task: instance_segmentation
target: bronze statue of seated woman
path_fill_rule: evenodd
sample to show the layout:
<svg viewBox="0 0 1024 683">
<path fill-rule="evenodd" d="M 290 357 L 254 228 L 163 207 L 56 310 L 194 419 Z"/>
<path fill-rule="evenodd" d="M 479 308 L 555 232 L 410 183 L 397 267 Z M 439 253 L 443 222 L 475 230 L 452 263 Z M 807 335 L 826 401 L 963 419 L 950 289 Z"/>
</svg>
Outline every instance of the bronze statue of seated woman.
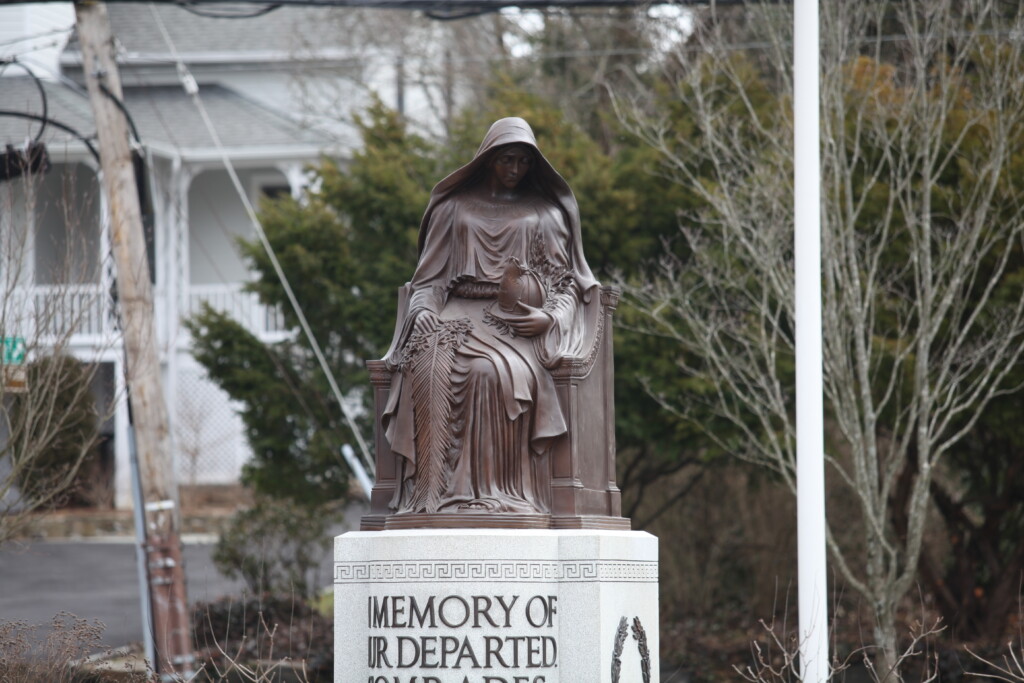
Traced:
<svg viewBox="0 0 1024 683">
<path fill-rule="evenodd" d="M 529 124 L 516 117 L 494 122 L 472 161 L 443 179 L 433 190 L 420 227 L 418 265 L 400 295 L 398 321 L 392 347 L 383 360 L 370 363 L 377 399 L 377 480 L 363 529 L 434 527 L 628 528 L 628 521 L 620 517 L 619 493 L 615 485 L 610 318 L 618 292 L 599 286 L 583 256 L 579 210 L 572 191 L 539 150 Z"/>
</svg>

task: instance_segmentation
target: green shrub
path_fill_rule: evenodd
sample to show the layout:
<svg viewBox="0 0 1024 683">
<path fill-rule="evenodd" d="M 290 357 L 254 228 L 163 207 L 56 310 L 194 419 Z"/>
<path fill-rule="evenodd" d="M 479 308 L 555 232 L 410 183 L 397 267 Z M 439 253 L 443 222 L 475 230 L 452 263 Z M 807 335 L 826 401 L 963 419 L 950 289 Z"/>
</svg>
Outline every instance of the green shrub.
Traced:
<svg viewBox="0 0 1024 683">
<path fill-rule="evenodd" d="M 34 508 L 37 501 L 45 500 L 47 505 L 94 505 L 92 480 L 98 476 L 99 461 L 98 436 L 100 421 L 94 397 L 89 386 L 96 370 L 69 355 L 54 355 L 37 358 L 26 367 L 28 392 L 14 395 L 10 403 L 10 436 L 7 447 L 19 489 L 23 497 L 31 499 Z"/>
<path fill-rule="evenodd" d="M 220 572 L 230 578 L 241 578 L 253 595 L 262 595 L 266 593 L 299 596 L 304 600 L 311 599 L 317 590 L 317 572 L 321 559 L 330 547 L 329 526 L 341 520 L 341 514 L 299 505 L 287 500 L 280 500 L 260 497 L 252 508 L 236 514 L 218 540 L 213 555 L 213 561 Z"/>
</svg>

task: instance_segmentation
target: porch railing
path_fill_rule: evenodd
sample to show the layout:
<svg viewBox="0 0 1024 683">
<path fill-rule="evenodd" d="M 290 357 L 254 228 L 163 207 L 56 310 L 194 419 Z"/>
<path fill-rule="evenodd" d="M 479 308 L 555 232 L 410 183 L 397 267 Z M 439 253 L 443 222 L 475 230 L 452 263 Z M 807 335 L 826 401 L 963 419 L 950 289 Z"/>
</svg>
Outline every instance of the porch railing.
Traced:
<svg viewBox="0 0 1024 683">
<path fill-rule="evenodd" d="M 212 284 L 210 285 L 190 285 L 188 292 L 188 310 L 182 315 L 194 315 L 200 311 L 203 303 L 218 311 L 227 313 L 249 331 L 261 338 L 276 336 L 288 332 L 281 309 L 263 305 L 256 294 L 244 291 L 242 284 Z"/>
<path fill-rule="evenodd" d="M 8 313 L 3 316 L 12 328 L 17 327 L 19 335 L 49 339 L 66 339 L 71 342 L 87 343 L 91 340 L 107 338 L 116 332 L 116 321 L 112 314 L 113 303 L 101 284 L 82 285 L 35 285 L 18 289 L 7 302 Z M 216 310 L 227 313 L 260 339 L 268 340 L 280 337 L 288 332 L 283 315 L 279 309 L 262 305 L 255 294 L 244 291 L 242 283 L 195 285 L 187 287 L 183 309 L 177 312 L 182 319 L 200 312 L 202 303 L 207 303 Z M 157 290 L 155 302 L 158 336 L 165 341 L 171 309 L 163 293 Z"/>
<path fill-rule="evenodd" d="M 30 307 L 23 318 L 33 329 L 34 334 L 44 338 L 57 339 L 72 339 L 77 336 L 99 337 L 114 330 L 114 325 L 110 317 L 111 305 L 100 285 L 36 285 L 30 288 L 31 296 L 22 298 Z"/>
</svg>

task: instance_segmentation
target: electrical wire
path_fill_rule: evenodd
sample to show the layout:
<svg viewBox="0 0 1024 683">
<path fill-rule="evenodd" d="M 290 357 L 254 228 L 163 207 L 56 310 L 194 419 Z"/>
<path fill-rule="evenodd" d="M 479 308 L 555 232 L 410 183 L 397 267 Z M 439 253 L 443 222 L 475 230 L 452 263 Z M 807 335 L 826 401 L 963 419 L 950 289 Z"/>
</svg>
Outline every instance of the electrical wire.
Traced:
<svg viewBox="0 0 1024 683">
<path fill-rule="evenodd" d="M 283 4 L 277 3 L 270 4 L 258 9 L 245 11 L 212 11 L 204 9 L 199 9 L 199 4 L 192 2 L 176 2 L 175 4 L 182 9 L 197 16 L 208 18 L 223 19 L 249 19 L 263 16 L 280 8 Z"/>
<path fill-rule="evenodd" d="M 99 160 L 99 154 L 88 138 L 87 138 L 73 128 L 51 118 L 46 120 L 47 124 L 65 131 L 71 134 L 82 142 L 98 163 Z M 0 116 L 6 116 L 29 119 L 39 121 L 43 120 L 40 115 L 10 110 L 0 110 Z"/>
<path fill-rule="evenodd" d="M 71 32 L 74 28 L 74 24 L 65 28 L 57 29 L 53 29 L 38 33 L 7 40 L 0 41 L 0 47 L 29 41 L 36 39 L 58 34 Z"/>
<path fill-rule="evenodd" d="M 489 2 L 485 0 L 468 0 L 463 4 L 459 3 L 459 7 L 469 11 L 493 12 L 508 7 L 535 9 L 553 7 L 570 9 L 583 8 L 618 7 L 645 7 L 651 4 L 677 4 L 686 6 L 703 5 L 709 4 L 710 0 L 661 0 L 653 3 L 634 0 L 528 0 Z M 278 0 L 276 4 L 282 7 L 292 7 L 299 6 L 418 10 L 426 12 L 436 10 L 439 3 L 428 0 Z M 748 0 L 714 0 L 719 5 L 739 5 Z M 789 4 L 792 0 L 773 0 L 778 4 Z M 174 3 L 179 5 L 186 4 L 179 1 Z"/>
<path fill-rule="evenodd" d="M 15 58 L 11 58 L 0 62 L 0 78 L 8 66 L 13 65 L 20 67 L 23 70 L 32 78 L 38 90 L 42 104 L 41 125 L 33 141 L 38 143 L 46 129 L 48 122 L 48 100 L 44 86 L 38 76 L 29 68 Z"/>
<path fill-rule="evenodd" d="M 150 8 L 159 29 L 178 65 L 179 76 L 186 91 L 192 98 L 217 149 L 220 153 L 224 165 L 249 218 L 283 288 L 310 345 L 360 449 L 366 468 L 373 474 L 375 468 L 366 443 L 345 400 L 314 334 L 268 239 L 230 159 L 225 150 L 198 93 L 198 85 L 177 51 L 164 23 L 156 10 L 155 4 L 151 2 Z"/>
<path fill-rule="evenodd" d="M 70 126 L 54 119 L 50 118 L 49 113 L 48 97 L 41 79 L 26 65 L 15 57 L 0 61 L 0 78 L 5 69 L 11 65 L 19 66 L 32 78 L 39 92 L 42 105 L 42 114 L 35 114 L 11 110 L 0 110 L 0 116 L 6 116 L 38 121 L 42 124 L 33 141 L 39 143 L 47 126 L 52 126 L 69 133 L 82 142 L 97 162 L 99 162 L 99 156 L 98 152 L 89 139 L 77 130 Z"/>
<path fill-rule="evenodd" d="M 56 39 L 46 43 L 40 43 L 21 49 L 16 52 L 11 52 L 7 53 L 7 57 L 20 57 L 34 52 L 38 52 L 49 49 L 63 47 L 64 39 Z M 2 6 L 2 0 L 0 0 L 0 6 Z"/>
<path fill-rule="evenodd" d="M 48 65 L 31 59 L 20 61 L 29 63 L 32 68 L 46 72 L 53 80 L 58 82 L 67 89 L 73 92 L 87 102 L 89 97 L 86 89 L 63 73 L 59 69 L 55 69 Z"/>
<path fill-rule="evenodd" d="M 125 104 L 110 91 L 102 81 L 99 85 L 100 90 L 107 98 L 111 100 L 124 116 L 129 126 L 133 137 L 137 143 L 141 144 L 141 139 L 134 121 Z"/>
<path fill-rule="evenodd" d="M 589 49 L 531 52 L 512 57 L 488 55 L 452 55 L 452 62 L 457 64 L 472 63 L 504 62 L 509 59 L 534 61 L 546 59 L 582 59 L 607 56 L 638 55 L 653 54 L 660 52 L 657 48 L 597 48 Z M 267 71 L 267 63 L 229 65 L 224 67 L 223 71 L 235 73 L 256 72 L 262 73 Z M 335 58 L 334 61 L 344 64 L 357 64 L 366 58 L 366 55 L 341 58 Z M 147 56 L 147 60 L 153 64 L 176 64 L 174 58 L 162 58 L 154 56 Z M 335 63 L 318 66 L 303 63 L 301 69 L 307 71 L 313 68 L 322 71 L 336 68 Z M 735 49 L 753 49 L 768 46 L 768 43 L 758 44 L 736 44 Z M 437 16 L 436 20 L 445 20 Z"/>
<path fill-rule="evenodd" d="M 203 183 L 191 185 L 199 199 L 210 213 L 221 234 L 229 241 L 236 239 L 237 235 L 231 232 L 217 209 L 217 205 L 206 191 Z M 295 396 L 297 403 L 313 424 L 318 420 L 314 413 L 290 378 L 290 373 L 281 358 L 268 350 L 268 357 Z M 230 280 L 221 270 L 216 259 L 212 255 L 201 235 L 201 231 L 190 231 L 189 236 L 190 242 L 196 246 L 221 283 L 226 283 Z M 349 460 L 355 457 L 350 446 L 345 444 L 341 451 L 346 463 L 354 472 L 357 479 L 369 497 L 372 486 L 365 472 L 357 460 L 355 467 Z M 180 204 L 172 201 L 170 189 L 163 188 L 162 197 L 165 203 L 172 206 L 177 220 L 183 220 Z M 173 146 L 180 151 L 180 146 L 174 139 L 173 130 L 166 120 L 160 115 L 160 109 L 155 108 L 156 115 Z M 192 311 L 191 300 L 186 304 L 187 310 Z"/>
<path fill-rule="evenodd" d="M 500 8 L 484 8 L 469 10 L 456 11 L 452 8 L 440 10 L 427 10 L 423 12 L 425 17 L 439 21 L 453 21 L 471 18 L 475 18 L 500 11 Z"/>
</svg>

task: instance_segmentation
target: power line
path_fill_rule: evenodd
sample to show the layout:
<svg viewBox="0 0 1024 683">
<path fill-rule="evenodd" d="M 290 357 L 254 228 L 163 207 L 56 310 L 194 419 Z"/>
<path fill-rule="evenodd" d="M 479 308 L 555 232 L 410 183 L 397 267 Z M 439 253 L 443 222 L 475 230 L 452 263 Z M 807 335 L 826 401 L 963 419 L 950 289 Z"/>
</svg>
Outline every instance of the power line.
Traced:
<svg viewBox="0 0 1024 683">
<path fill-rule="evenodd" d="M 39 92 L 43 112 L 39 114 L 14 110 L 0 109 L 0 116 L 26 119 L 41 122 L 40 127 L 32 143 L 39 143 L 47 127 L 52 126 L 69 133 L 82 142 L 94 158 L 99 162 L 99 154 L 88 138 L 74 128 L 49 116 L 49 103 L 45 88 L 41 80 L 31 69 L 16 58 L 11 58 L 0 61 L 0 78 L 6 68 L 13 65 L 21 68 L 30 76 Z"/>
<path fill-rule="evenodd" d="M 113 102 L 125 118 L 129 126 L 132 136 L 137 143 L 141 144 L 141 139 L 137 128 L 133 118 L 124 104 L 114 93 L 109 90 L 105 84 L 100 83 L 99 86 L 102 93 Z"/>
<path fill-rule="evenodd" d="M 270 4 L 265 7 L 240 11 L 229 10 L 225 11 L 221 9 L 213 11 L 200 9 L 201 3 L 193 2 L 177 2 L 176 4 L 184 10 L 201 17 L 221 19 L 248 19 L 263 16 L 280 8 L 282 5 L 279 3 Z"/>
<path fill-rule="evenodd" d="M 283 7 L 305 6 L 312 7 L 339 7 L 381 9 L 416 10 L 427 12 L 453 13 L 473 11 L 483 13 L 495 12 L 508 7 L 531 9 L 554 7 L 564 8 L 625 7 L 647 8 L 653 4 L 665 4 L 689 6 L 702 6 L 712 3 L 721 6 L 746 4 L 747 0 L 441 0 L 276 0 L 273 4 Z M 197 0 L 185 3 L 180 0 L 151 0 L 150 4 L 179 5 L 188 4 L 193 7 L 226 4 L 230 0 Z M 114 3 L 136 3 L 142 0 L 110 0 Z M 0 0 L 0 5 L 14 3 L 22 0 Z M 775 0 L 775 4 L 791 4 L 786 0 Z M 46 2 L 57 2 L 63 0 L 42 0 Z M 235 5 L 247 3 L 241 2 L 230 2 Z"/>
<path fill-rule="evenodd" d="M 16 52 L 7 53 L 6 57 L 20 57 L 34 52 L 38 52 L 56 47 L 62 47 L 63 43 L 63 39 L 57 39 L 49 42 L 37 44 L 21 49 Z M 18 43 L 23 41 L 14 41 Z"/>
<path fill-rule="evenodd" d="M 198 93 L 198 86 L 194 78 L 178 55 L 176 48 L 154 4 L 150 3 L 151 10 L 158 27 L 166 43 L 177 61 L 179 74 L 183 86 L 194 102 L 213 141 L 214 145 L 221 154 L 223 163 L 247 213 L 249 218 L 283 288 L 307 339 L 321 367 L 344 417 L 356 440 L 367 467 L 373 473 L 373 461 L 366 443 L 345 400 L 314 334 L 268 239 L 251 202 L 246 194 L 232 162 L 226 152 Z"/>
<path fill-rule="evenodd" d="M 202 183 L 191 185 L 212 216 L 215 224 L 223 236 L 229 241 L 238 236 L 231 232 L 217 209 L 217 204 L 211 200 Z M 218 262 L 207 248 L 200 232 L 189 232 L 190 240 L 195 240 L 195 244 L 221 282 L 226 283 L 230 281 L 219 268 Z M 365 471 L 357 460 L 354 467 L 350 459 L 355 456 L 347 444 L 342 447 L 342 455 L 354 472 L 356 478 L 368 496 L 373 485 Z M 174 138 L 174 131 L 161 114 L 159 107 L 154 106 L 156 116 L 173 146 L 180 151 L 180 145 Z M 167 188 L 160 188 L 163 201 L 171 206 L 176 218 L 180 221 L 182 217 L 180 204 L 172 200 L 171 191 Z M 291 382 L 288 382 L 290 388 L 294 391 L 298 404 L 314 424 L 317 420 L 315 414 Z M 288 378 L 287 369 L 277 354 L 268 353 L 268 357 L 284 378 Z M 153 101 L 148 89 L 144 87 L 142 91 Z M 191 311 L 191 300 L 184 305 Z"/>
<path fill-rule="evenodd" d="M 52 119 L 45 119 L 47 124 L 61 129 L 73 135 L 83 143 L 94 158 L 99 162 L 99 155 L 96 149 L 86 137 L 73 128 Z M 10 110 L 0 110 L 0 116 L 7 116 L 32 120 L 41 121 L 44 119 L 40 115 Z"/>
<path fill-rule="evenodd" d="M 66 28 L 53 29 L 8 40 L 0 41 L 0 47 L 7 45 L 17 44 L 23 42 L 27 42 L 39 38 L 43 38 L 52 35 L 63 34 L 70 33 L 74 28 L 74 23 Z M 1 2 L 0 2 L 0 4 L 6 4 Z"/>
<path fill-rule="evenodd" d="M 41 81 L 35 73 L 25 65 L 13 58 L 0 62 L 0 78 L 8 67 L 13 65 L 18 67 L 25 71 L 32 79 L 38 90 L 42 105 L 42 113 L 40 119 L 42 124 L 33 141 L 38 143 L 46 129 L 48 121 L 48 101 L 45 89 Z"/>
<path fill-rule="evenodd" d="M 55 70 L 52 66 L 38 62 L 32 59 L 18 61 L 30 64 L 33 69 L 39 69 L 46 72 L 52 79 L 58 82 L 63 86 L 88 101 L 88 93 L 81 85 L 62 73 L 59 69 Z"/>
</svg>

